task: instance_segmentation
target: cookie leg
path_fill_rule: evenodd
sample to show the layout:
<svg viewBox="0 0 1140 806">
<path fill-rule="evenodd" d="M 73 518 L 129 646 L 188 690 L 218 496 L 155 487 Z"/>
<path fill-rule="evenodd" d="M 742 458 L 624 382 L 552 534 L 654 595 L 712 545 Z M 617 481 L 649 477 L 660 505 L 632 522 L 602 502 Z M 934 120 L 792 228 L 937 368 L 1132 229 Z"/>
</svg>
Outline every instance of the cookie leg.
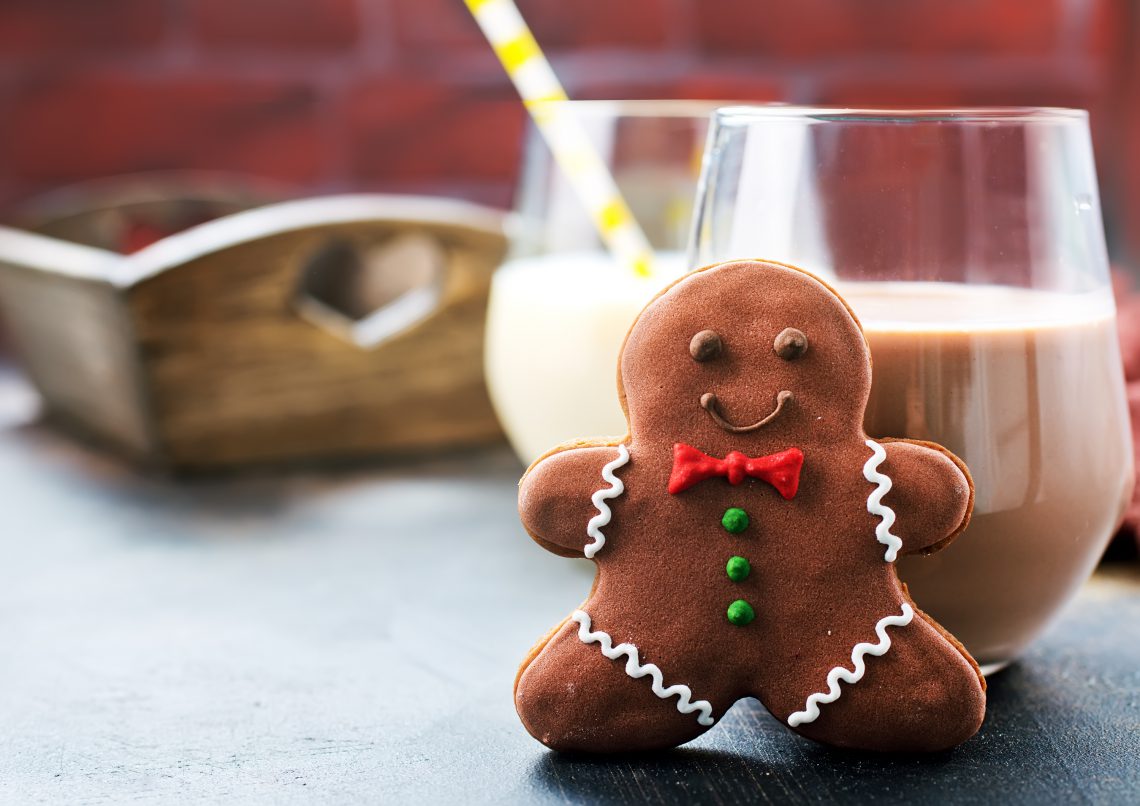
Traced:
<svg viewBox="0 0 1140 806">
<path fill-rule="evenodd" d="M 518 713 L 528 731 L 543 744 L 555 750 L 606 753 L 636 751 L 674 747 L 694 739 L 711 726 L 711 707 L 700 708 L 702 701 L 693 696 L 684 700 L 675 694 L 662 698 L 655 695 L 653 674 L 634 679 L 626 673 L 627 655 L 611 661 L 603 652 L 603 641 L 585 643 L 580 637 L 581 624 L 570 619 L 523 667 L 516 683 L 515 702 Z M 700 709 L 684 714 L 678 708 L 679 703 L 696 705 Z M 664 687 L 671 687 L 679 681 L 669 679 L 667 668 L 664 672 Z M 650 659 L 638 658 L 643 666 Z"/>
<path fill-rule="evenodd" d="M 982 724 L 985 707 L 985 688 L 976 666 L 918 611 L 910 624 L 890 631 L 893 643 L 882 657 L 865 657 L 866 673 L 857 683 L 841 683 L 839 699 L 819 706 L 819 715 L 815 720 L 792 728 L 806 737 L 834 746 L 886 752 L 926 752 L 950 749 L 974 735 Z M 825 680 L 812 680 L 808 691 L 828 691 Z M 844 667 L 853 668 L 849 657 Z M 791 714 L 783 714 L 785 724 Z"/>
</svg>

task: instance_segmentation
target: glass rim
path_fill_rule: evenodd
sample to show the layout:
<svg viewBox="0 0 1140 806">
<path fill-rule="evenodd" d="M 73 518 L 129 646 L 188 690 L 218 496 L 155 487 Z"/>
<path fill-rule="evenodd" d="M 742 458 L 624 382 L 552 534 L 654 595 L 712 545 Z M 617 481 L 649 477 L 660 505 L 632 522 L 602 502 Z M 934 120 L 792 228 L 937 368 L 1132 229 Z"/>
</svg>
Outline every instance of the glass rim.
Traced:
<svg viewBox="0 0 1140 806">
<path fill-rule="evenodd" d="M 771 104 L 767 105 L 735 105 L 718 108 L 714 115 L 718 124 L 733 125 L 746 124 L 753 121 L 794 120 L 810 123 L 840 122 L 855 123 L 893 123 L 986 124 L 1062 122 L 1086 122 L 1089 116 L 1086 109 L 1059 107 L 976 106 L 969 107 L 853 107 Z"/>
<path fill-rule="evenodd" d="M 604 115 L 615 117 L 694 117 L 709 118 L 720 109 L 733 108 L 744 108 L 740 101 L 728 99 L 610 99 L 587 100 L 557 99 L 531 102 L 528 106 L 551 108 L 556 107 L 580 110 L 589 114 Z"/>
</svg>

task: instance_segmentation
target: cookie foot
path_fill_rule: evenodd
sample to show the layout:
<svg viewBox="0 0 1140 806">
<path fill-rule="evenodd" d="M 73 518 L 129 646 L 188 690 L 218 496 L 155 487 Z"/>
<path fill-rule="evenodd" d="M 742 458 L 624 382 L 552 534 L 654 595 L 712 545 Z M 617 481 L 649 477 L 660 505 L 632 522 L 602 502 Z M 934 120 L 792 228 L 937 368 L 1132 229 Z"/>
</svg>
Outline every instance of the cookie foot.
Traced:
<svg viewBox="0 0 1140 806">
<path fill-rule="evenodd" d="M 669 748 L 688 742 L 705 732 L 713 723 L 705 708 L 682 713 L 677 705 L 702 702 L 691 698 L 683 701 L 676 693 L 663 698 L 654 693 L 654 675 L 647 671 L 638 679 L 627 674 L 628 655 L 608 659 L 601 639 L 585 643 L 580 636 L 584 624 L 571 620 L 525 665 L 515 688 L 515 706 L 527 730 L 539 741 L 554 750 L 599 753 L 631 752 Z M 664 693 L 680 681 L 671 680 L 664 670 Z M 601 635 L 601 631 L 587 626 L 586 635 Z M 647 667 L 647 659 L 638 657 L 640 667 Z M 610 643 L 611 654 L 617 649 Z"/>
<path fill-rule="evenodd" d="M 842 684 L 839 698 L 820 707 L 818 717 L 809 723 L 793 726 L 797 732 L 809 738 L 838 747 L 885 752 L 929 752 L 949 749 L 972 737 L 980 727 L 984 716 L 985 698 L 984 687 L 976 667 L 919 614 L 906 626 L 893 633 L 891 649 L 883 656 L 866 658 L 866 675 L 855 684 Z"/>
</svg>

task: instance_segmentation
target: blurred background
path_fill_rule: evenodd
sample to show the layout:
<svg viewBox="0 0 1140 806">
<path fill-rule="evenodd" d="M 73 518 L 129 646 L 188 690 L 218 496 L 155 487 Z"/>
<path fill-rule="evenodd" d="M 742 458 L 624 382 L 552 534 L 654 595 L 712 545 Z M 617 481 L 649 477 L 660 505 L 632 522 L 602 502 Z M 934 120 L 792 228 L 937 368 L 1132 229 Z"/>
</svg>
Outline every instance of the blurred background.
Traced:
<svg viewBox="0 0 1140 806">
<path fill-rule="evenodd" d="M 520 460 L 508 450 L 483 357 L 495 282 L 515 276 L 517 296 L 498 290 L 508 358 L 500 386 L 557 399 L 551 414 L 594 415 L 581 398 L 613 407 L 613 357 L 647 286 L 614 271 L 596 244 L 580 244 L 555 191 L 518 192 L 528 126 L 523 105 L 462 0 L 0 0 L 0 505 L 5 513 L 0 618 L 0 723 L 13 726 L 0 771 L 10 801 L 287 802 L 543 802 L 644 800 L 653 785 L 672 786 L 677 802 L 701 800 L 696 780 L 720 803 L 762 796 L 867 799 L 910 782 L 916 801 L 1009 790 L 1029 802 L 1135 802 L 1139 728 L 1135 695 L 1140 641 L 1140 494 L 1105 562 L 1055 630 L 991 687 L 992 732 L 952 764 L 853 762 L 770 740 L 784 730 L 752 706 L 705 748 L 652 767 L 582 767 L 545 756 L 518 725 L 508 685 L 525 650 L 588 588 L 591 569 L 530 546 L 516 517 Z M 853 106 L 1049 105 L 1089 109 L 1117 298 L 1132 431 L 1140 435 L 1140 295 L 1127 291 L 1140 265 L 1140 0 L 516 0 L 571 99 L 703 99 Z M 576 255 L 560 269 L 571 281 L 557 295 L 509 270 L 523 227 L 509 227 L 519 196 L 534 196 L 548 230 L 601 259 L 593 276 Z M 1006 552 L 1020 583 L 990 588 L 1041 602 L 1046 622 L 1091 572 L 1108 535 L 1091 533 L 1064 563 L 1047 552 Z M 691 196 L 699 147 L 683 149 L 683 171 L 654 171 Z M 961 596 L 984 612 L 983 626 L 1020 619 L 1024 610 Z M 920 175 L 888 149 L 882 187 Z M 1001 188 L 997 171 L 978 175 L 995 199 L 1028 197 L 1024 187 Z M 528 355 L 570 380 L 567 395 L 522 362 Z M 591 353 L 575 371 L 596 379 L 604 398 L 560 369 Z M 632 200 L 672 213 L 658 184 Z M 551 353 L 531 323 L 543 323 L 567 352 Z M 1048 586 L 1024 582 L 1040 569 L 1061 571 Z M 1092 441 L 1076 439 L 1080 455 L 1105 463 Z M 527 172 L 556 174 L 549 160 L 529 159 Z M 521 396 L 519 422 L 543 409 Z"/>
<path fill-rule="evenodd" d="M 5 0 L 0 12 L 0 222 L 18 222 L 43 203 L 43 194 L 87 180 L 133 172 L 188 169 L 232 172 L 272 184 L 272 196 L 364 190 L 452 195 L 499 207 L 511 205 L 525 116 L 500 66 L 459 0 Z M 1087 108 L 1091 113 L 1111 250 L 1118 263 L 1140 262 L 1140 69 L 1135 44 L 1140 36 L 1140 4 L 1131 0 L 802 0 L 620 0 L 519 0 L 519 6 L 571 94 L 579 98 L 715 98 L 845 105 L 1061 105 Z M 120 245 L 128 250 L 148 242 L 151 233 L 133 232 Z"/>
</svg>

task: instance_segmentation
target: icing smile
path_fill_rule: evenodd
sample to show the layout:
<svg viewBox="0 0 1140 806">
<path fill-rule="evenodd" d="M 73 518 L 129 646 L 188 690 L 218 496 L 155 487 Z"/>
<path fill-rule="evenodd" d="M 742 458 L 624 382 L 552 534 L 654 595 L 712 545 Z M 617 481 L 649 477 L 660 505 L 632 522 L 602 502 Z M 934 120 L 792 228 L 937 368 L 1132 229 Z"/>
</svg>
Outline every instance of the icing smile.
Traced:
<svg viewBox="0 0 1140 806">
<path fill-rule="evenodd" d="M 776 407 L 772 412 L 757 422 L 744 426 L 735 425 L 729 422 L 720 412 L 718 399 L 714 393 L 708 392 L 702 395 L 700 399 L 700 405 L 721 428 L 732 433 L 749 433 L 757 430 L 776 419 L 784 409 L 785 404 L 794 400 L 793 394 L 787 390 L 778 392 Z"/>
</svg>

